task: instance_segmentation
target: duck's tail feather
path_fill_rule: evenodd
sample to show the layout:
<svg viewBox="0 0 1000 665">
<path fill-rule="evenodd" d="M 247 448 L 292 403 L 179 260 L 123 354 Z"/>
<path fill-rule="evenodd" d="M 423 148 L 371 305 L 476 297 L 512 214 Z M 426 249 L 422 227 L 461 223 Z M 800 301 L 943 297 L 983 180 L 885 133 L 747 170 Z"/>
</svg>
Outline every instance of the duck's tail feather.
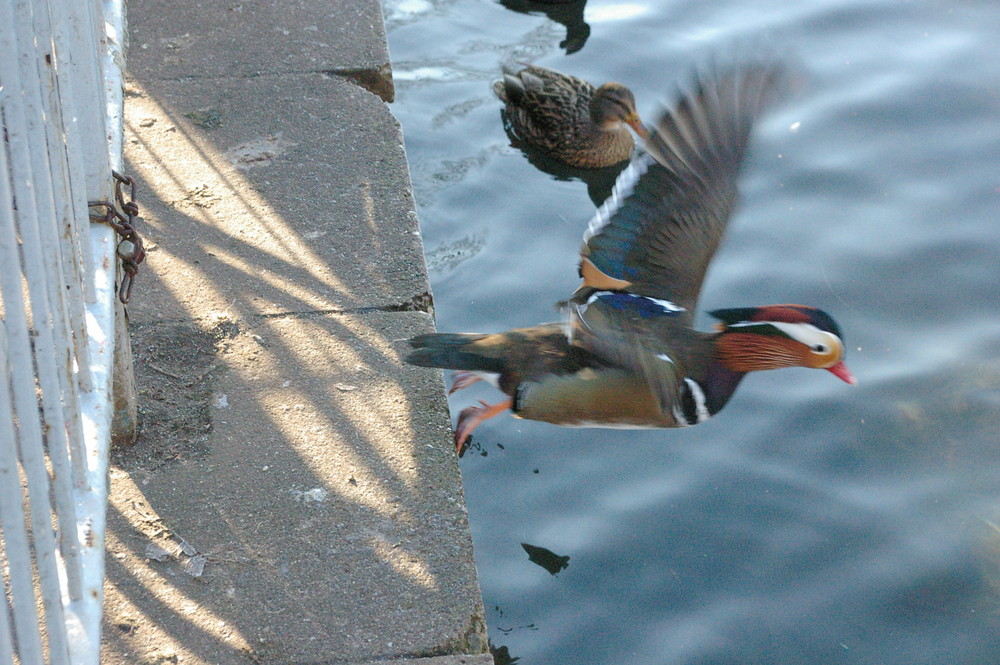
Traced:
<svg viewBox="0 0 1000 665">
<path fill-rule="evenodd" d="M 448 369 L 498 373 L 502 371 L 502 362 L 498 359 L 485 356 L 475 350 L 473 343 L 487 336 L 482 334 L 462 333 L 433 333 L 416 336 L 409 341 L 414 350 L 405 359 L 408 363 L 421 366 Z"/>
</svg>

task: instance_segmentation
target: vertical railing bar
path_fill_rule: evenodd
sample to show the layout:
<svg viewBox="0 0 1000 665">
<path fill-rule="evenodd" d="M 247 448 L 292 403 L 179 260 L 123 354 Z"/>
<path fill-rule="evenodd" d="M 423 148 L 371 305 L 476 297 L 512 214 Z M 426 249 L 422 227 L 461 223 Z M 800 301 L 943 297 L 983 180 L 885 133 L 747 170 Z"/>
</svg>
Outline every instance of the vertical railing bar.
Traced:
<svg viewBox="0 0 1000 665">
<path fill-rule="evenodd" d="M 14 623 L 22 665 L 42 665 L 42 653 L 39 620 L 32 581 L 32 570 L 21 487 L 16 461 L 18 457 L 12 423 L 8 379 L 11 375 L 22 451 L 33 447 L 24 442 L 41 442 L 42 433 L 35 394 L 29 335 L 21 286 L 20 263 L 10 184 L 7 153 L 0 145 L 0 261 L 5 267 L 0 273 L 0 292 L 3 298 L 5 319 L 1 384 L 0 391 L 6 403 L 0 406 L 0 458 L 3 462 L 0 481 L 0 510 L 8 562 Z M 14 34 L 7 3 L 0 2 L 0 71 L 8 78 L 4 63 L 10 69 L 16 68 L 16 58 L 11 57 Z M 43 542 L 41 550 L 36 548 L 36 559 L 40 570 L 44 561 L 55 561 L 54 540 L 50 525 L 44 525 L 42 532 L 33 534 Z M 50 575 L 42 593 L 59 600 L 58 577 Z M 9 133 L 16 126 L 17 120 L 2 112 Z M 17 104 L 6 104 L 5 95 L 0 97 L 0 110 Z M 41 491 L 47 491 L 47 475 L 43 473 Z M 29 490 L 40 485 L 28 478 Z"/>
<path fill-rule="evenodd" d="M 59 375 L 70 381 L 77 364 L 76 382 L 89 387 L 91 382 L 86 343 L 81 334 L 72 334 L 83 329 L 83 310 L 82 277 L 78 258 L 80 254 L 78 240 L 74 232 L 77 216 L 87 205 L 82 181 L 82 156 L 77 148 L 79 133 L 75 131 L 78 118 L 74 101 L 72 79 L 69 75 L 72 60 L 75 56 L 71 48 L 62 48 L 66 34 L 66 7 L 72 3 L 63 0 L 51 1 L 37 0 L 34 15 L 36 36 L 48 59 L 38 59 L 41 79 L 48 84 L 44 98 L 50 113 L 46 128 L 54 185 L 53 196 L 57 213 L 56 228 L 52 229 L 49 252 L 58 257 L 59 280 L 50 279 L 50 301 L 54 313 L 61 314 L 56 323 L 58 334 L 66 334 L 71 345 L 66 347 L 68 369 Z M 79 438 L 79 416 L 71 412 L 68 416 L 69 441 Z M 64 388 L 72 391 L 63 402 L 75 405 L 75 385 Z M 43 240 L 51 235 L 43 232 Z"/>
<path fill-rule="evenodd" d="M 19 519 L 29 563 L 8 589 L 16 636 L 5 639 L 0 627 L 0 660 L 6 641 L 27 648 L 19 653 L 21 665 L 43 663 L 38 612 L 44 607 L 46 648 L 51 665 L 95 665 L 99 662 L 107 496 L 107 462 L 112 420 L 111 361 L 115 352 L 115 233 L 105 224 L 89 224 L 87 200 L 112 200 L 111 168 L 121 169 L 124 11 L 122 0 L 45 0 L 0 2 L 0 107 L 6 139 L 0 146 L 4 168 L 15 173 L 4 177 L 6 214 L 0 225 L 0 282 L 8 364 L 0 374 L 0 437 L 18 453 L 28 495 L 21 496 L 21 479 L 0 488 L 2 520 Z M 5 553 L 17 550 L 16 525 L 4 525 Z M 60 548 L 56 549 L 50 489 L 53 493 Z M 0 474 L 9 467 L 19 476 L 15 459 L 0 460 Z M 15 586 L 28 589 L 28 601 L 15 602 Z M 37 647 L 32 654 L 31 629 L 18 627 L 25 623 L 34 629 Z M 89 229 L 85 244 L 74 232 Z M 45 460 L 53 466 L 50 480 Z M 7 534 L 16 534 L 11 547 Z M 32 584 L 32 561 L 37 582 Z"/>
<path fill-rule="evenodd" d="M 71 48 L 60 48 L 65 26 L 57 33 L 60 21 L 65 22 L 64 2 L 41 3 L 34 13 L 35 37 L 47 47 L 49 58 L 37 58 L 40 79 L 46 84 L 49 122 L 45 125 L 50 157 L 49 166 L 58 180 L 51 189 L 60 219 L 53 219 L 54 227 L 41 229 L 42 252 L 50 261 L 45 270 L 52 309 L 55 339 L 67 342 L 56 347 L 63 361 L 57 372 L 67 435 L 67 458 L 60 451 L 50 451 L 54 472 L 57 512 L 61 518 L 72 515 L 74 519 L 72 530 L 68 524 L 59 530 L 71 598 L 78 598 L 82 591 L 79 567 L 77 521 L 73 499 L 73 484 L 82 483 L 85 465 L 82 426 L 78 395 L 79 388 L 92 389 L 93 385 L 85 325 L 79 243 L 75 220 L 78 214 L 89 220 L 82 180 L 82 157 L 77 149 L 78 165 L 71 164 L 71 144 L 78 135 L 75 121 L 78 117 L 74 106 L 69 62 Z M 72 471 L 60 472 L 64 464 L 72 464 Z M 74 193 L 74 169 L 77 173 Z M 42 40 L 51 33 L 51 40 Z M 39 222 L 50 221 L 43 217 Z"/>
<path fill-rule="evenodd" d="M 71 89 L 63 89 L 68 67 L 61 67 L 51 3 L 37 0 L 32 16 L 35 48 L 40 49 L 35 58 L 37 75 L 40 82 L 41 102 L 48 113 L 44 126 L 48 158 L 46 173 L 50 177 L 54 215 L 39 216 L 41 255 L 47 263 L 28 267 L 29 275 L 40 270 L 43 274 L 39 281 L 47 286 L 53 333 L 55 358 L 62 359 L 56 365 L 54 376 L 58 382 L 59 403 L 47 399 L 43 388 L 43 408 L 57 410 L 65 426 L 65 448 L 49 446 L 49 455 L 53 468 L 56 509 L 61 520 L 71 516 L 73 528 L 66 524 L 59 531 L 70 597 L 77 598 L 81 592 L 75 510 L 72 496 L 74 476 L 79 477 L 83 469 L 82 428 L 78 396 L 78 380 L 92 385 L 85 331 L 77 247 L 73 233 L 75 208 L 86 207 L 86 201 L 80 206 L 74 205 L 67 129 L 67 113 L 73 115 L 74 109 L 63 106 L 71 97 Z M 81 328 L 74 328 L 74 312 L 79 312 L 76 318 Z M 40 379 L 46 379 L 39 362 Z M 73 351 L 82 347 L 82 354 Z M 54 429 L 58 427 L 57 419 L 53 424 Z"/>
<path fill-rule="evenodd" d="M 117 236 L 106 224 L 90 224 L 90 245 L 96 266 L 110 266 L 110 270 L 99 268 L 93 273 L 95 301 L 88 305 L 88 325 L 94 376 L 94 390 L 81 394 L 81 411 L 84 417 L 84 441 L 87 452 L 87 491 L 77 490 L 78 514 L 87 516 L 88 523 L 81 525 L 88 537 L 81 543 L 80 556 L 83 566 L 83 597 L 68 610 L 80 620 L 80 627 L 88 641 L 69 640 L 74 665 L 98 665 L 100 657 L 101 611 L 103 605 L 107 495 L 107 468 L 112 422 L 112 360 L 115 354 L 115 327 L 116 305 L 115 273 Z M 124 26 L 124 8 L 122 0 L 85 0 L 92 24 L 88 33 L 93 40 L 93 49 L 88 51 L 99 57 L 100 82 L 95 91 L 104 121 L 102 142 L 92 147 L 96 164 L 88 162 L 88 199 L 93 200 L 111 200 L 113 193 L 107 167 L 122 171 L 123 88 L 122 81 Z"/>
<path fill-rule="evenodd" d="M 123 47 L 119 42 L 124 28 L 121 11 L 109 12 L 102 8 L 102 0 L 85 0 L 81 36 L 86 52 L 96 54 L 96 59 L 86 64 L 93 69 L 92 77 L 97 83 L 92 100 L 101 110 L 101 117 L 121 121 L 123 94 L 121 84 Z M 111 169 L 121 171 L 122 130 L 105 125 L 102 134 L 96 133 L 84 136 L 91 166 L 88 172 L 87 193 L 91 200 L 112 198 L 113 190 L 110 179 L 105 175 Z M 108 30 L 116 31 L 109 38 Z M 89 150 L 95 151 L 91 156 Z"/>
<path fill-rule="evenodd" d="M 47 121 L 41 124 L 42 141 L 33 143 L 36 147 L 47 146 L 48 150 L 34 149 L 31 164 L 36 184 L 37 208 L 38 244 L 24 247 L 24 253 L 34 253 L 33 260 L 25 264 L 29 289 L 34 284 L 47 293 L 47 299 L 38 298 L 32 290 L 32 307 L 48 307 L 48 315 L 51 326 L 41 341 L 43 351 L 52 338 L 52 358 L 46 353 L 39 354 L 38 370 L 46 419 L 53 427 L 50 431 L 49 454 L 55 477 L 71 479 L 82 474 L 84 462 L 79 455 L 71 456 L 70 449 L 82 437 L 74 368 L 73 344 L 67 302 L 62 286 L 70 282 L 71 276 L 64 273 L 67 262 L 65 255 L 71 248 L 61 242 L 63 227 L 73 213 L 69 197 L 70 183 L 66 158 L 66 147 L 62 131 L 63 117 L 55 71 L 56 61 L 49 10 L 46 2 L 42 0 L 30 11 L 32 32 L 21 33 L 22 81 L 29 84 L 27 103 L 47 112 Z M 59 529 L 63 557 L 67 560 L 70 598 L 79 598 L 80 588 L 75 530 Z M 62 520 L 71 516 L 75 525 L 71 487 L 55 486 L 57 512 Z M 52 431 L 57 433 L 62 445 L 53 446 Z"/>
<path fill-rule="evenodd" d="M 88 78 L 88 69 L 83 63 L 96 63 L 96 51 L 86 51 L 79 25 L 90 15 L 84 6 L 84 16 L 80 16 L 80 3 L 63 0 L 49 1 L 48 5 L 53 27 L 53 38 L 55 57 L 55 73 L 57 78 L 68 168 L 70 213 L 64 221 L 61 245 L 73 252 L 64 252 L 65 270 L 70 277 L 68 291 L 64 291 L 77 361 L 77 379 L 80 389 L 88 392 L 94 388 L 90 369 L 89 348 L 86 337 L 84 305 L 89 292 L 93 290 L 89 280 L 84 278 L 93 268 L 89 247 L 83 252 L 81 229 L 89 229 L 89 216 L 84 157 L 83 135 L 89 133 L 102 137 L 101 124 L 90 99 L 97 88 L 98 79 Z M 79 441 L 79 428 L 70 441 Z M 69 422 L 79 425 L 79 416 Z"/>
<path fill-rule="evenodd" d="M 104 43 L 105 23 L 99 8 L 100 0 L 83 0 L 82 5 L 84 10 L 80 23 L 73 26 L 80 32 L 81 52 L 94 56 L 85 61 L 82 70 L 88 81 L 95 81 L 87 100 L 96 104 L 98 111 L 90 115 L 106 119 L 109 114 L 107 95 L 108 78 L 103 63 L 109 55 Z M 111 169 L 121 170 L 120 163 L 112 163 L 109 146 L 121 153 L 120 130 L 112 132 L 105 122 L 105 126 L 93 128 L 81 135 L 88 166 L 86 173 L 86 196 L 88 201 L 104 200 L 113 201 L 113 186 L 110 174 Z M 97 274 L 99 264 L 88 247 L 83 247 L 92 267 L 86 274 L 92 278 Z M 97 291 L 94 284 L 88 283 L 86 291 L 87 303 L 92 305 L 97 299 Z M 114 134 L 120 135 L 117 147 L 113 145 Z M 121 92 L 118 96 L 120 102 Z"/>
<path fill-rule="evenodd" d="M 37 364 L 49 454 L 53 467 L 64 467 L 63 473 L 70 473 L 65 423 L 62 415 L 56 349 L 43 267 L 49 262 L 42 252 L 42 243 L 36 221 L 52 228 L 53 219 L 51 183 L 47 178 L 49 167 L 46 151 L 37 148 L 47 145 L 44 128 L 39 126 L 44 119 L 31 5 L 22 0 L 14 4 L 14 19 L 20 80 L 10 82 L 24 92 L 20 104 L 9 104 L 6 110 L 19 117 L 11 126 L 22 128 L 20 132 L 8 129 L 8 142 L 14 164 L 30 165 L 30 171 L 14 180 L 14 194 L 18 203 L 18 217 L 26 222 L 18 227 L 33 317 L 34 358 Z M 34 440 L 22 439 L 22 463 L 28 483 L 36 558 L 47 622 L 51 626 L 64 626 L 64 619 L 59 572 L 62 561 L 56 558 L 51 524 L 52 508 L 49 498 L 49 480 L 41 438 Z M 71 597 L 81 592 L 76 555 L 76 531 L 66 534 L 67 529 L 60 529 L 63 558 L 72 562 L 66 567 L 68 590 Z M 55 508 L 60 525 L 76 524 L 73 502 L 66 500 L 64 486 L 57 484 Z M 49 635 L 50 660 L 54 663 L 67 662 L 68 652 L 64 630 L 50 630 Z M 23 393 L 28 386 L 34 399 L 34 382 L 13 384 Z M 14 355 L 15 367 L 22 359 Z M 5 265 L 18 266 L 17 260 Z"/>
<path fill-rule="evenodd" d="M 95 34 L 98 38 L 104 95 L 107 141 L 107 154 L 110 164 L 110 168 L 121 172 L 123 168 L 123 103 L 124 99 L 123 76 L 125 65 L 126 22 L 124 0 L 91 0 L 86 3 L 93 13 L 92 19 L 99 28 Z"/>
<path fill-rule="evenodd" d="M 87 218 L 88 189 L 84 155 L 88 155 L 90 163 L 96 163 L 99 172 L 108 177 L 107 159 L 102 159 L 103 152 L 95 149 L 106 145 L 103 134 L 104 127 L 99 121 L 103 99 L 96 45 L 93 38 L 91 2 L 67 2 L 63 0 L 49 0 L 50 12 L 53 16 L 57 58 L 57 74 L 63 94 L 63 104 L 70 109 L 69 118 L 64 117 L 74 205 L 73 225 Z M 91 275 L 94 267 L 89 251 L 84 251 L 80 237 L 75 237 L 75 246 L 83 262 L 83 275 Z M 86 302 L 94 302 L 93 290 L 89 284 L 83 284 Z M 84 299 L 78 303 L 82 314 Z"/>
<path fill-rule="evenodd" d="M 14 663 L 13 650 L 14 646 L 11 629 L 11 612 L 6 595 L 0 597 L 0 658 L 0 662 L 9 663 Z M 13 444 L 13 430 L 9 423 L 0 423 L 0 483 L 11 483 L 10 464 L 16 457 L 5 455 L 13 452 L 13 446 L 3 443 L 8 441 Z M 0 388 L 0 419 L 5 420 L 10 412 L 10 399 L 9 390 L 6 383 Z M 0 320 L 0 364 L 0 370 L 6 379 L 6 334 L 3 328 L 2 320 Z M 0 495 L 0 528 L 4 527 L 3 514 L 5 510 L 4 505 L 10 505 L 4 497 Z M 4 543 L 6 548 L 6 538 L 0 538 Z M 4 489 L 0 486 L 0 493 L 4 493 Z"/>
<path fill-rule="evenodd" d="M 9 663 L 14 663 L 13 652 L 14 646 L 11 629 L 11 612 L 6 596 L 0 596 L 0 658 L 0 662 Z M 4 458 L 13 461 L 13 457 L 5 458 L 4 454 L 7 447 L 2 441 L 13 441 L 12 427 L 0 425 L 0 478 L 0 482 L 8 482 L 10 478 Z M 9 391 L 5 385 L 0 390 L 0 414 L 6 417 L 9 409 L 4 409 L 4 396 L 6 396 L 6 404 L 9 408 Z M 0 347 L 5 344 L 5 333 L 2 333 L 3 322 L 0 320 L 0 332 L 4 338 L 0 343 Z M 0 498 L 0 514 L 4 511 L 5 498 Z M 5 349 L 0 348 L 0 354 L 4 363 L 6 362 Z M 3 524 L 3 519 L 0 515 L 0 528 Z M 6 438 L 9 430 L 11 437 Z M 1 487 L 0 492 L 4 492 Z"/>
</svg>

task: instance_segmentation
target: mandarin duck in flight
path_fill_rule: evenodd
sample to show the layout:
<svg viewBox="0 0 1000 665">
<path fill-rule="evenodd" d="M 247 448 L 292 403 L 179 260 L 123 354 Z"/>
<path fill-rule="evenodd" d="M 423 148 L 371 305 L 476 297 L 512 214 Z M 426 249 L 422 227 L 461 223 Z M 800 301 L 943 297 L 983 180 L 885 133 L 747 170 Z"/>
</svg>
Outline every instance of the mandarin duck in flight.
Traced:
<svg viewBox="0 0 1000 665">
<path fill-rule="evenodd" d="M 784 70 L 774 64 L 756 63 L 702 71 L 672 108 L 664 111 L 645 148 L 621 175 L 611 198 L 597 211 L 585 234 L 578 268 L 583 282 L 563 306 L 563 321 L 494 334 L 427 334 L 414 337 L 408 363 L 457 371 L 451 393 L 485 377 L 509 397 L 501 402 L 465 408 L 459 417 L 454 438 L 459 454 L 478 423 L 509 409 L 518 417 L 567 426 L 666 428 L 699 424 L 723 409 L 747 372 L 799 366 L 827 370 L 851 385 L 856 381 L 845 365 L 843 336 L 833 317 L 814 307 L 787 304 L 714 310 L 710 314 L 719 321 L 716 332 L 701 332 L 692 327 L 698 297 L 708 265 L 722 238 L 737 199 L 737 179 L 755 120 L 785 81 Z"/>
<path fill-rule="evenodd" d="M 546 68 L 530 65 L 516 72 L 505 66 L 504 77 L 493 84 L 494 93 L 506 104 L 504 112 L 510 133 L 525 146 L 541 151 L 572 166 L 587 168 L 598 168 L 613 165 L 629 159 L 635 145 L 628 126 L 644 139 L 648 134 L 637 112 L 633 93 L 622 84 L 611 82 L 596 88 L 587 81 Z"/>
</svg>

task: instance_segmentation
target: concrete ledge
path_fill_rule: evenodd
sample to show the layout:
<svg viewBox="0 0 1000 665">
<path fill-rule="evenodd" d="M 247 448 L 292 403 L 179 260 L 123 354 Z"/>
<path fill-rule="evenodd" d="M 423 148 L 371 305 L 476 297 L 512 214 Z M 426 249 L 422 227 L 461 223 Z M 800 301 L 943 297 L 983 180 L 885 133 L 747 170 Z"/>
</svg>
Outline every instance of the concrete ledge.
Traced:
<svg viewBox="0 0 1000 665">
<path fill-rule="evenodd" d="M 126 169 L 137 178 L 148 252 L 129 305 L 139 393 L 140 436 L 135 446 L 117 449 L 112 459 L 103 661 L 107 665 L 184 663 L 190 665 L 418 663 L 444 665 L 491 663 L 469 532 L 440 371 L 406 366 L 401 359 L 406 337 L 433 330 L 432 306 L 400 130 L 382 100 L 350 78 L 388 64 L 379 4 L 298 0 L 277 4 L 261 0 L 199 5 L 190 0 L 135 0 L 129 4 L 131 44 L 126 110 Z"/>
<path fill-rule="evenodd" d="M 391 68 L 379 0 L 354 0 L 350 2 L 320 3 L 313 0 L 240 0 L 236 2 L 203 2 L 160 0 L 129 0 L 128 9 L 130 47 L 128 61 L 130 75 L 143 80 L 176 80 L 198 78 L 236 78 L 272 74 L 326 72 L 350 75 L 387 101 L 391 101 L 393 94 Z"/>
<path fill-rule="evenodd" d="M 189 662 L 240 663 L 248 653 L 260 663 L 359 661 L 415 653 L 477 653 L 487 648 L 470 542 L 439 373 L 401 365 L 391 340 L 433 329 L 429 315 L 416 312 L 374 314 L 268 317 L 248 321 L 160 322 L 133 327 L 143 418 L 143 437 L 135 448 L 119 451 L 114 460 L 108 540 L 107 637 L 121 649 L 104 657 L 106 663 L 131 662 L 122 654 L 169 649 Z"/>
<path fill-rule="evenodd" d="M 314 73 L 216 81 L 142 81 L 129 78 L 126 111 L 127 168 L 137 179 L 150 264 L 159 267 L 138 277 L 131 320 L 186 318 L 196 311 L 224 311 L 234 305 L 256 314 L 354 309 L 362 307 L 408 307 L 429 297 L 426 273 L 399 125 L 379 98 L 344 79 Z M 152 281 L 161 270 L 183 288 Z"/>
</svg>

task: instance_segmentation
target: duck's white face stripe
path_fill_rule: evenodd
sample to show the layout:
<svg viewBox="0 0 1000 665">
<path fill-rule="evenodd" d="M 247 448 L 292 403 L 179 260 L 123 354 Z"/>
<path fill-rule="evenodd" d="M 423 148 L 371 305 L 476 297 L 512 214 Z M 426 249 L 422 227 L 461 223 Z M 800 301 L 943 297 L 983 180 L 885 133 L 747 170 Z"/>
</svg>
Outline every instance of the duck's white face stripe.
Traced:
<svg viewBox="0 0 1000 665">
<path fill-rule="evenodd" d="M 839 338 L 832 333 L 822 330 L 811 324 L 805 323 L 796 323 L 764 321 L 756 322 L 743 322 L 726 326 L 730 329 L 736 329 L 744 327 L 752 327 L 762 325 L 769 325 L 781 331 L 791 338 L 811 348 L 818 346 L 823 346 L 827 348 L 834 348 L 841 345 Z"/>
<path fill-rule="evenodd" d="M 654 161 L 648 154 L 643 153 L 637 156 L 618 177 L 611 195 L 598 209 L 589 224 L 583 239 L 585 243 L 592 237 L 600 232 L 610 221 L 613 216 L 631 194 L 636 183 Z"/>
<path fill-rule="evenodd" d="M 830 332 L 822 330 L 811 324 L 799 324 L 775 323 L 774 325 L 794 339 L 815 350 L 821 347 L 828 350 L 840 347 L 842 345 L 838 337 Z"/>
</svg>

